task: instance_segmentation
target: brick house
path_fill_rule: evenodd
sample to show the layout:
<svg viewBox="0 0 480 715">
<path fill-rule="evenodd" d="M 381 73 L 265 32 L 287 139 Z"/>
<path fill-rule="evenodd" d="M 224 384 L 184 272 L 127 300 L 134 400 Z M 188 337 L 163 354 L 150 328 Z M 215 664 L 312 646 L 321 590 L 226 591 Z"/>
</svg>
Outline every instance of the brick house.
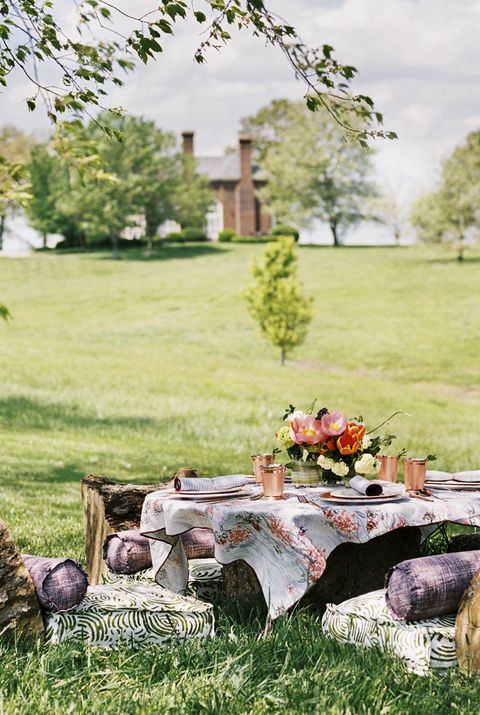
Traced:
<svg viewBox="0 0 480 715">
<path fill-rule="evenodd" d="M 211 239 L 216 240 L 220 231 L 224 229 L 231 229 L 240 235 L 259 235 L 268 234 L 271 228 L 271 218 L 255 194 L 256 189 L 264 185 L 265 181 L 260 178 L 258 166 L 252 162 L 252 141 L 249 137 L 239 136 L 237 151 L 222 156 L 196 157 L 197 172 L 209 178 L 216 200 L 215 205 L 207 216 L 207 234 Z M 182 131 L 183 151 L 194 156 L 194 131 Z"/>
</svg>

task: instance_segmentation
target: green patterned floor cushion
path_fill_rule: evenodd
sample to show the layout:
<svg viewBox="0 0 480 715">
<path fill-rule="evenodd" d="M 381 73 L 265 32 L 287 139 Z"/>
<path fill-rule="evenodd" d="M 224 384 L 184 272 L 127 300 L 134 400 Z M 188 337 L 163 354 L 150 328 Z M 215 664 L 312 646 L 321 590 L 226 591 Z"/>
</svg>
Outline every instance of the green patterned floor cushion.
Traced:
<svg viewBox="0 0 480 715">
<path fill-rule="evenodd" d="M 205 559 L 193 559 L 189 561 L 189 580 L 186 593 L 201 600 L 214 603 L 218 601 L 221 593 L 223 584 L 222 569 L 222 565 L 212 558 Z M 104 576 L 104 583 L 115 584 L 121 583 L 125 584 L 142 582 L 156 585 L 154 569 L 150 568 L 133 574 L 119 574 L 109 571 Z"/>
<path fill-rule="evenodd" d="M 409 622 L 394 620 L 385 603 L 385 591 L 381 589 L 348 600 L 338 605 L 328 604 L 322 620 L 322 627 L 325 634 L 339 641 L 366 647 L 377 647 L 389 654 L 403 659 L 411 672 L 426 675 L 430 668 L 449 668 L 457 665 L 454 636 L 455 630 L 455 614 Z"/>
<path fill-rule="evenodd" d="M 214 618 L 212 605 L 187 596 L 181 596 L 158 586 L 137 582 L 90 586 L 85 597 L 79 606 L 71 611 L 63 613 L 46 613 L 45 618 L 46 640 L 55 644 L 72 639 L 81 640 L 95 646 L 108 647 L 126 644 L 136 647 L 160 644 L 172 639 L 206 638 L 214 635 Z"/>
</svg>

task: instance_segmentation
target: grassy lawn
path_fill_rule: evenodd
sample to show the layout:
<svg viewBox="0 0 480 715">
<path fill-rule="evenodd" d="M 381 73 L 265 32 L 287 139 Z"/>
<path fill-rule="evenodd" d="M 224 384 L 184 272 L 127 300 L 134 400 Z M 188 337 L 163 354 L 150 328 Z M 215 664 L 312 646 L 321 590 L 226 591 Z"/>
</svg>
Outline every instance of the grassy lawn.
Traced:
<svg viewBox="0 0 480 715">
<path fill-rule="evenodd" d="M 1 456 L 0 513 L 24 552 L 83 557 L 79 479 L 89 470 L 124 480 L 154 483 L 167 478 L 180 466 L 191 464 L 206 476 L 249 469 L 249 454 L 274 447 L 273 435 L 289 402 L 305 409 L 315 396 L 320 404 L 365 417 L 371 428 L 398 408 L 414 416 L 396 418 L 390 428 L 413 457 L 436 452 L 436 469 L 472 469 L 480 466 L 480 254 L 474 254 L 461 266 L 447 253 L 425 248 L 301 248 L 299 270 L 306 289 L 315 297 L 315 316 L 307 342 L 282 369 L 275 349 L 259 340 L 240 294 L 250 280 L 249 263 L 262 252 L 262 245 L 210 246 L 166 247 L 149 261 L 134 253 L 114 262 L 106 255 L 46 255 L 0 260 L 0 300 L 7 305 L 15 319 L 0 328 L 0 452 Z M 93 652 L 75 647 L 38 648 L 0 646 L 0 713 L 312 713 L 478 713 L 480 684 L 457 673 L 418 679 L 375 652 L 362 653 L 324 640 L 318 615 L 305 611 L 280 619 L 272 635 L 258 642 L 255 617 L 239 622 L 227 614 L 219 616 L 217 640 L 143 651 Z"/>
</svg>

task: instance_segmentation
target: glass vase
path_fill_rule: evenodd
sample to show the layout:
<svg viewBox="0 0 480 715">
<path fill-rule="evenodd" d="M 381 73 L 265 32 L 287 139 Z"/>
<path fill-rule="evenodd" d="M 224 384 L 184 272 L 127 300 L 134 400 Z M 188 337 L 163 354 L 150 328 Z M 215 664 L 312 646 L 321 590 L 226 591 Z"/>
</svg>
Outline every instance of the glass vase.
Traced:
<svg viewBox="0 0 480 715">
<path fill-rule="evenodd" d="M 315 462 L 310 462 L 296 461 L 291 463 L 291 477 L 294 484 L 302 485 L 306 486 L 320 483 L 322 470 Z"/>
</svg>

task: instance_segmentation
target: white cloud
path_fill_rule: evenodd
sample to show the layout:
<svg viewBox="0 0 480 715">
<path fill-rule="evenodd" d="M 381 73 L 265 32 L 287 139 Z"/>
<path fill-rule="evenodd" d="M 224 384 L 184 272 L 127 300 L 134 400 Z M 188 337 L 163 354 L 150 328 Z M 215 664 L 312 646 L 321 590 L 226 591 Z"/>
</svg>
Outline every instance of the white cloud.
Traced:
<svg viewBox="0 0 480 715">
<path fill-rule="evenodd" d="M 478 41 L 480 2 L 475 0 L 353 0 L 270 0 L 269 5 L 294 24 L 309 44 L 333 44 L 339 60 L 354 64 L 360 72 L 355 88 L 371 95 L 384 115 L 386 127 L 396 130 L 400 137 L 398 142 L 379 141 L 376 163 L 383 183 L 389 184 L 406 197 L 427 188 L 434 180 L 438 163 L 467 132 L 480 128 Z M 205 66 L 197 66 L 193 61 L 193 53 L 201 38 L 195 27 L 183 25 L 157 61 L 139 69 L 128 79 L 125 87 L 112 92 L 111 103 L 123 106 L 129 111 L 151 117 L 161 126 L 179 132 L 185 128 L 195 129 L 198 150 L 203 153 L 221 153 L 224 147 L 234 142 L 240 119 L 256 111 L 275 97 L 302 98 L 303 86 L 295 80 L 281 53 L 245 33 L 235 36 L 233 42 L 219 53 L 212 51 Z M 26 110 L 22 99 L 30 92 L 17 75 L 14 85 L 0 95 L 0 124 L 11 122 L 29 129 L 48 125 L 39 110 L 31 115 Z M 143 0 L 134 7 L 147 8 L 151 3 Z"/>
</svg>

